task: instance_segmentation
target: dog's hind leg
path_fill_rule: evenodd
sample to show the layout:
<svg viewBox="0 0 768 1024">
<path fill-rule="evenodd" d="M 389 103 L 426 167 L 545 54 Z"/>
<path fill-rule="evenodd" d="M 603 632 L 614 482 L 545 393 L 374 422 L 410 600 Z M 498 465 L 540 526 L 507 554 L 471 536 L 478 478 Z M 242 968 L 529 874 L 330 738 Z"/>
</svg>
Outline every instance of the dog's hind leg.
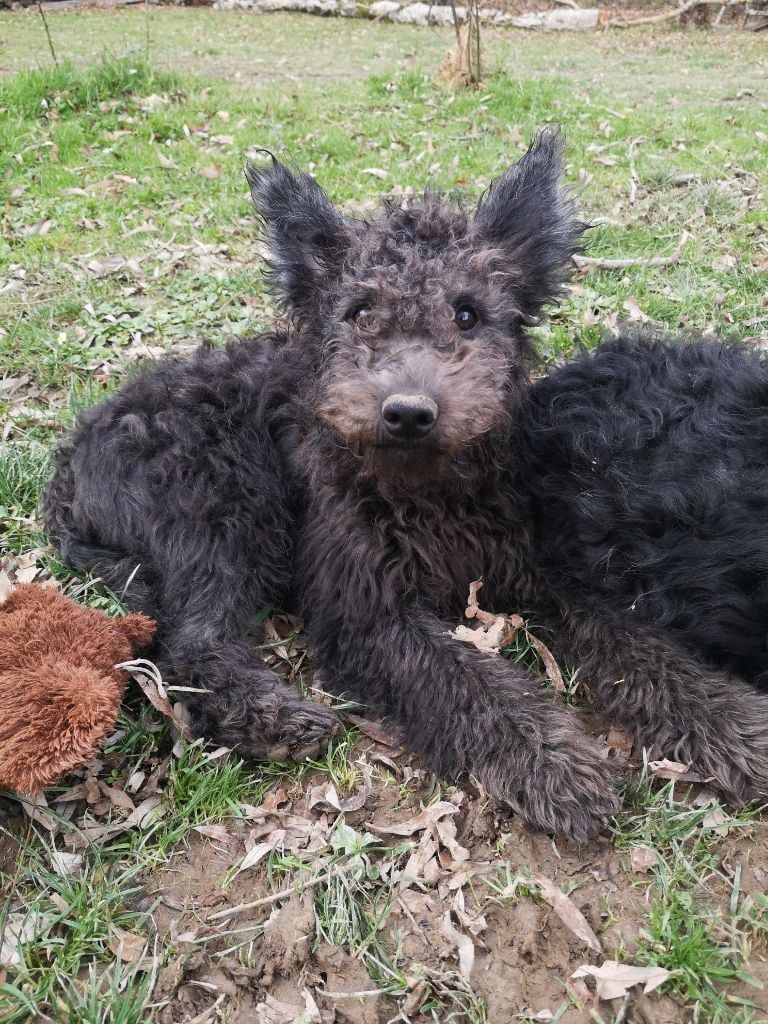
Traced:
<svg viewBox="0 0 768 1024">
<path fill-rule="evenodd" d="M 194 401 L 177 411 L 166 397 L 186 394 L 173 376 L 184 372 L 184 366 L 150 373 L 87 414 L 73 443 L 59 453 L 55 473 L 43 501 L 47 530 L 70 565 L 95 572 L 133 607 L 150 613 L 158 622 L 158 653 L 163 670 L 174 682 L 198 692 L 178 691 L 192 713 L 194 732 L 250 755 L 282 760 L 316 754 L 336 727 L 336 717 L 327 707 L 304 699 L 259 660 L 248 643 L 250 620 L 266 605 L 277 602 L 291 583 L 291 517 L 275 457 L 255 416 L 241 415 L 245 425 L 235 423 L 232 407 L 214 413 Z M 161 390 L 162 415 L 144 422 L 139 416 L 154 390 Z M 194 373 L 191 384 L 201 388 L 209 376 Z M 166 389 L 162 373 L 173 375 Z"/>
<path fill-rule="evenodd" d="M 662 631 L 654 631 L 646 625 L 631 623 L 584 608 L 577 600 L 567 599 L 568 612 L 562 641 L 579 666 L 579 670 L 599 706 L 630 730 L 636 742 L 675 760 L 689 764 L 711 780 L 730 798 L 741 801 L 768 794 L 768 695 L 757 691 L 742 679 L 699 661 Z"/>
</svg>

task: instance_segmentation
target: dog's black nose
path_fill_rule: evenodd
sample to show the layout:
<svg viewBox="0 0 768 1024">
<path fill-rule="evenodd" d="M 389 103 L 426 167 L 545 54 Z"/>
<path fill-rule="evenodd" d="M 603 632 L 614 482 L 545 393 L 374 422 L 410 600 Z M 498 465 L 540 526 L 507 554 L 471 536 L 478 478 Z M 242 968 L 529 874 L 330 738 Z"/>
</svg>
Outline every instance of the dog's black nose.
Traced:
<svg viewBox="0 0 768 1024">
<path fill-rule="evenodd" d="M 428 396 L 421 394 L 415 395 L 395 394 L 388 397 L 382 404 L 381 413 L 387 431 L 391 436 L 405 440 L 413 440 L 423 437 L 431 431 L 438 419 L 439 411 L 437 404 Z"/>
</svg>

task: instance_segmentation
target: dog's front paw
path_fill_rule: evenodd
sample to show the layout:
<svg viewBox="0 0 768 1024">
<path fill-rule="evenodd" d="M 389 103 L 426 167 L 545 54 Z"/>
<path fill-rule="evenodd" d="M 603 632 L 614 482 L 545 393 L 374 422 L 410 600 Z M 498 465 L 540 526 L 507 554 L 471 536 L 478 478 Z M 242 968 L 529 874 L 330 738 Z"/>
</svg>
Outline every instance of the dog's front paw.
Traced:
<svg viewBox="0 0 768 1024">
<path fill-rule="evenodd" d="M 679 741 L 670 754 L 676 760 L 690 765 L 730 801 L 737 804 L 768 796 L 768 701 L 763 694 L 749 693 L 747 699 L 742 698 L 728 713 L 713 716 Z"/>
<path fill-rule="evenodd" d="M 298 698 L 284 703 L 278 712 L 271 736 L 267 738 L 273 742 L 268 747 L 266 756 L 272 761 L 300 761 L 317 757 L 325 748 L 333 735 L 339 731 L 340 723 L 335 713 L 323 705 Z"/>
<path fill-rule="evenodd" d="M 599 832 L 619 807 L 618 797 L 613 788 L 614 772 L 607 762 L 601 759 L 595 748 L 586 741 L 544 750 L 525 774 L 513 773 L 509 757 L 502 754 L 484 766 L 478 774 L 488 794 L 511 806 L 529 826 L 548 833 L 559 833 L 578 841 L 585 840 Z"/>
<path fill-rule="evenodd" d="M 191 704 L 194 734 L 237 750 L 242 756 L 275 761 L 299 761 L 318 756 L 341 726 L 336 714 L 324 705 L 304 699 L 295 691 L 285 686 L 271 672 L 263 672 L 232 681 L 227 689 L 213 692 Z"/>
</svg>

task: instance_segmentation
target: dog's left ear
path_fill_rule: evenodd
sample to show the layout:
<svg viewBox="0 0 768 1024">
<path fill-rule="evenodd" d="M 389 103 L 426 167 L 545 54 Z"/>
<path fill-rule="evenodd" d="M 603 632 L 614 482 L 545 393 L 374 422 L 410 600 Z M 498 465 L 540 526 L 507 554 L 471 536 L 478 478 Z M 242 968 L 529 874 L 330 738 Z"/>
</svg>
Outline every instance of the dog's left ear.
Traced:
<svg viewBox="0 0 768 1024">
<path fill-rule="evenodd" d="M 578 240 L 586 227 L 574 217 L 574 203 L 562 186 L 563 162 L 563 137 L 558 129 L 545 129 L 539 133 L 524 156 L 492 184 L 481 200 L 475 215 L 475 226 L 482 238 L 508 252 L 512 274 L 520 279 L 515 284 L 516 297 L 521 311 L 528 320 L 535 320 L 544 304 L 557 299 L 567 275 L 566 265 L 579 248 Z"/>
<path fill-rule="evenodd" d="M 326 290 L 330 277 L 339 267 L 346 244 L 345 223 L 324 192 L 309 175 L 293 172 L 270 155 L 271 163 L 263 167 L 246 164 L 246 175 L 255 209 L 264 221 L 269 252 L 267 262 L 278 297 L 289 310 L 300 315 L 309 313 L 318 297 Z"/>
</svg>

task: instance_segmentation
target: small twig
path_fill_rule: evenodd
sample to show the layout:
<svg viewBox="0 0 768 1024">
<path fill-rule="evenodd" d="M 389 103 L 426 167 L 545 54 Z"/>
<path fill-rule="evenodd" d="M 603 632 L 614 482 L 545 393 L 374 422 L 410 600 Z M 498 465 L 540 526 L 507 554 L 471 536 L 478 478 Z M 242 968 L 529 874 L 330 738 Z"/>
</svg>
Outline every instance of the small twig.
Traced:
<svg viewBox="0 0 768 1024">
<path fill-rule="evenodd" d="M 662 12 L 658 14 L 645 16 L 632 20 L 620 19 L 613 19 L 607 22 L 607 27 L 628 28 L 638 25 L 658 23 L 678 18 L 698 6 L 723 6 L 727 8 L 739 6 L 743 6 L 748 0 L 728 0 L 724 4 L 722 0 L 689 0 L 681 6 L 673 10 Z"/>
<path fill-rule="evenodd" d="M 455 4 L 455 0 L 451 0 L 451 6 L 453 21 L 457 42 L 457 46 L 460 50 L 462 44 L 460 26 L 458 15 Z"/>
<path fill-rule="evenodd" d="M 629 201 L 631 205 L 634 205 L 637 195 L 637 189 L 639 184 L 639 180 L 634 160 L 635 147 L 642 141 L 646 141 L 643 136 L 630 140 L 628 147 L 628 159 L 630 170 L 630 180 Z"/>
<path fill-rule="evenodd" d="M 218 1017 L 217 1011 L 222 1004 L 228 997 L 227 993 L 222 993 L 217 997 L 216 1002 L 199 1014 L 189 1020 L 188 1024 L 207 1024 L 213 1019 L 212 1015 Z"/>
<path fill-rule="evenodd" d="M 388 994 L 390 990 L 385 988 L 375 989 L 348 992 L 341 991 L 337 992 L 320 989 L 318 990 L 324 997 L 334 999 L 357 999 L 368 998 Z"/>
<path fill-rule="evenodd" d="M 54 64 L 58 68 L 59 64 L 53 43 L 48 24 L 42 5 L 41 0 L 37 0 L 37 7 L 42 20 L 47 38 L 48 44 Z"/>
<path fill-rule="evenodd" d="M 668 256 L 625 258 L 606 259 L 576 255 L 573 260 L 579 268 L 611 270 L 640 267 L 666 267 L 676 264 L 679 260 L 685 246 L 691 236 L 686 230 L 682 235 L 674 252 Z"/>
<path fill-rule="evenodd" d="M 247 910 L 251 910 L 277 902 L 307 888 L 312 887 L 330 879 L 336 871 L 330 870 L 325 873 L 305 883 L 300 882 L 285 889 L 254 901 L 242 904 L 214 913 L 208 917 L 207 923 L 222 919 Z"/>
</svg>

